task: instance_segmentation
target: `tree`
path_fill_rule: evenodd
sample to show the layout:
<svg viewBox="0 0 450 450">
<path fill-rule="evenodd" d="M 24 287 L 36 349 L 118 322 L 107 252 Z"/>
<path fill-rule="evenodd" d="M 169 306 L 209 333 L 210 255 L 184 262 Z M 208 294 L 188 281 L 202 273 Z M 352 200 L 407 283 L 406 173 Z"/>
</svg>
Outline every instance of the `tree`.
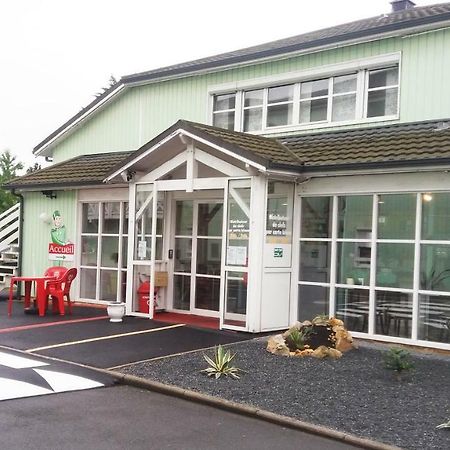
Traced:
<svg viewBox="0 0 450 450">
<path fill-rule="evenodd" d="M 36 163 L 32 166 L 29 166 L 26 171 L 26 174 L 30 174 L 39 170 L 41 170 L 41 165 L 39 163 L 35 162 Z"/>
<path fill-rule="evenodd" d="M 0 186 L 1 186 L 17 176 L 17 172 L 23 169 L 23 165 L 21 162 L 17 161 L 16 157 L 11 154 L 10 150 L 6 149 L 0 155 Z M 15 204 L 19 200 L 11 192 L 1 188 L 0 191 L 0 213 L 5 211 Z"/>
</svg>

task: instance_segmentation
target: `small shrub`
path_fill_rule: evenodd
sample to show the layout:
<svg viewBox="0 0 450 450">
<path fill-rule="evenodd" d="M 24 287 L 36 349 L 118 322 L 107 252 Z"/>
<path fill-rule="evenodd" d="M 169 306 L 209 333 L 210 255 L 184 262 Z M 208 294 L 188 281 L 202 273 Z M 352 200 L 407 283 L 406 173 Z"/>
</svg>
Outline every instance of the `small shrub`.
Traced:
<svg viewBox="0 0 450 450">
<path fill-rule="evenodd" d="M 438 429 L 450 429 L 450 418 L 446 420 L 448 421 L 441 424 L 436 427 Z"/>
<path fill-rule="evenodd" d="M 306 343 L 309 339 L 312 333 L 312 327 L 304 327 L 301 329 L 293 329 L 287 337 L 286 339 L 286 343 L 290 350 L 293 351 L 299 350 L 303 350 L 307 347 Z"/>
<path fill-rule="evenodd" d="M 231 365 L 232 361 L 236 355 L 236 353 L 232 355 L 231 354 L 230 350 L 225 351 L 225 350 L 220 344 L 215 350 L 214 359 L 212 359 L 205 354 L 203 356 L 209 366 L 200 372 L 205 373 L 209 376 L 213 376 L 217 379 L 223 375 L 232 377 L 234 379 L 240 379 L 238 373 L 242 370 L 238 368 Z"/>
<path fill-rule="evenodd" d="M 410 370 L 414 368 L 413 363 L 409 361 L 410 356 L 409 352 L 403 349 L 397 348 L 390 348 L 384 355 L 384 362 L 385 368 L 394 371 L 399 375 Z"/>
</svg>

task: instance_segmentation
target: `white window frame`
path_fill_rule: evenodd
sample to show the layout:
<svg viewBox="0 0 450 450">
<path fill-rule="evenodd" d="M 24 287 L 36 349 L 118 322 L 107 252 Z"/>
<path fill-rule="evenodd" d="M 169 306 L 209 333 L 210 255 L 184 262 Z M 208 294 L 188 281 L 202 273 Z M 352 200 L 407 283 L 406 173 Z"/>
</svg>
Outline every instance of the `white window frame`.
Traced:
<svg viewBox="0 0 450 450">
<path fill-rule="evenodd" d="M 244 131 L 244 115 L 243 100 L 245 91 L 264 89 L 262 129 L 257 131 L 247 131 L 253 134 L 273 134 L 285 132 L 377 122 L 397 121 L 400 116 L 400 90 L 401 68 L 401 52 L 360 59 L 284 74 L 211 86 L 208 90 L 208 103 L 207 123 L 213 124 L 213 114 L 214 96 L 219 95 L 236 93 L 234 131 Z M 387 68 L 397 66 L 399 71 L 398 84 L 388 88 L 398 88 L 397 114 L 367 118 L 368 78 L 368 71 Z M 311 81 L 328 77 L 329 83 L 327 121 L 300 123 L 300 82 Z M 357 84 L 355 114 L 355 119 L 331 122 L 332 114 L 332 101 L 334 96 L 332 87 L 333 77 L 352 74 L 357 73 Z M 293 124 L 274 127 L 267 127 L 267 88 L 280 86 L 294 83 Z M 385 87 L 376 89 L 387 89 Z M 307 100 L 302 98 L 302 102 Z"/>
<path fill-rule="evenodd" d="M 329 282 L 317 282 L 301 281 L 298 269 L 296 287 L 297 293 L 301 285 L 317 286 L 329 289 L 329 315 L 334 317 L 336 304 L 336 288 L 343 288 L 360 289 L 369 291 L 369 304 L 368 333 L 352 332 L 354 337 L 375 339 L 381 341 L 437 348 L 450 350 L 450 344 L 434 341 L 420 340 L 418 336 L 419 326 L 419 295 L 426 295 L 443 296 L 450 299 L 450 292 L 434 291 L 425 290 L 420 288 L 420 256 L 421 246 L 425 244 L 440 245 L 450 245 L 450 240 L 424 240 L 421 235 L 422 227 L 422 199 L 424 194 L 444 192 L 450 193 L 450 191 L 434 190 L 418 190 L 392 191 L 380 192 L 339 192 L 339 194 L 323 193 L 305 193 L 300 195 L 298 199 L 300 212 L 302 197 L 328 197 L 332 200 L 331 217 L 332 232 L 330 237 L 324 238 L 314 238 L 302 237 L 300 231 L 297 243 L 298 247 L 296 256 L 299 264 L 301 257 L 300 246 L 302 242 L 327 242 L 331 244 L 330 278 Z M 354 242 L 354 239 L 337 238 L 338 214 L 338 198 L 348 196 L 361 196 L 371 195 L 373 199 L 372 216 L 372 238 L 368 240 L 357 240 L 370 243 L 372 248 L 370 270 L 370 280 L 368 285 L 352 285 L 337 283 L 337 244 L 344 242 Z M 416 195 L 415 228 L 415 234 L 414 239 L 381 239 L 377 237 L 378 231 L 378 199 L 380 195 L 399 194 L 409 194 Z M 376 286 L 377 254 L 377 244 L 384 243 L 413 244 L 414 251 L 413 284 L 411 288 L 398 288 Z M 376 291 L 383 291 L 398 292 L 412 295 L 412 307 L 411 338 L 400 337 L 376 334 L 375 325 Z M 301 220 L 296 226 L 301 229 Z M 295 311 L 296 317 L 299 311 Z"/>
</svg>

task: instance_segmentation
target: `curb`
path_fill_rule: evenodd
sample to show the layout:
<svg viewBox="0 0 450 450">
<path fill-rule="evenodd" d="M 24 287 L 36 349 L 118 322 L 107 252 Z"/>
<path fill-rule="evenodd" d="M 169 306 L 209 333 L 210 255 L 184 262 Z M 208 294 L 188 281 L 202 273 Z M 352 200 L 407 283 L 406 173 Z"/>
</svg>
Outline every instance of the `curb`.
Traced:
<svg viewBox="0 0 450 450">
<path fill-rule="evenodd" d="M 376 450 L 402 450 L 398 447 L 359 437 L 322 426 L 313 424 L 274 413 L 254 407 L 190 390 L 118 372 L 110 370 L 93 368 L 93 369 L 109 375 L 116 379 L 120 383 L 164 394 L 199 403 L 220 409 L 270 422 L 278 425 L 335 440 L 360 447 L 365 449 Z"/>
</svg>

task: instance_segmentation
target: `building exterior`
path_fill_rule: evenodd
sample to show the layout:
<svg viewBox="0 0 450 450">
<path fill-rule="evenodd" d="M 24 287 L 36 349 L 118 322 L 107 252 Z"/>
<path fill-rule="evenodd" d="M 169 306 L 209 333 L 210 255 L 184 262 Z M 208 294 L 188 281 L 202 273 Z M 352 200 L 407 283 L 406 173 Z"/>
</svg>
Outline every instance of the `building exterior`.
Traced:
<svg viewBox="0 0 450 450">
<path fill-rule="evenodd" d="M 327 313 L 342 318 L 358 337 L 450 349 L 450 82 L 450 2 L 422 8 L 403 0 L 392 2 L 394 12 L 254 47 L 125 77 L 35 147 L 34 154 L 54 159 L 51 167 L 12 181 L 8 187 L 23 196 L 22 273 L 40 275 L 48 265 L 49 257 L 79 268 L 76 298 L 93 302 L 125 301 L 129 315 L 152 317 L 155 306 L 151 301 L 148 313 L 142 305 L 143 294 L 156 298 L 156 308 L 220 318 L 221 328 L 258 332 L 287 328 L 292 322 Z M 48 250 L 53 235 L 58 237 L 62 250 Z"/>
</svg>

